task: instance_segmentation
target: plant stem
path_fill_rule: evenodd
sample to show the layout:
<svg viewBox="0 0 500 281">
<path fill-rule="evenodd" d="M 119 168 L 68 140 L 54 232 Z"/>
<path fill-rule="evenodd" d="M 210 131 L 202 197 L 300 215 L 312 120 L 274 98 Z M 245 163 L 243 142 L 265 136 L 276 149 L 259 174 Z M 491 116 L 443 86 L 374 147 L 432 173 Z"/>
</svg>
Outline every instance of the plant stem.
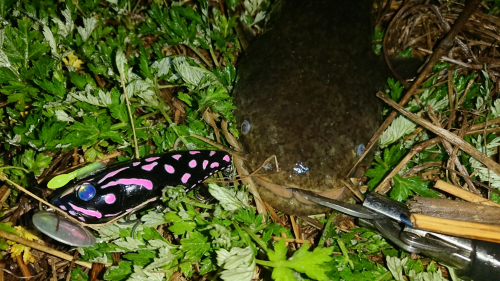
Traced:
<svg viewBox="0 0 500 281">
<path fill-rule="evenodd" d="M 214 62 L 216 67 L 219 67 L 219 64 L 213 49 L 211 45 L 210 46 L 209 50 L 212 58 Z"/>
<path fill-rule="evenodd" d="M 257 264 L 258 264 L 269 267 L 279 267 L 280 265 L 280 263 L 279 262 L 267 261 L 255 259 L 256 263 Z"/>
<path fill-rule="evenodd" d="M 260 247 L 267 252 L 268 250 L 267 246 L 264 241 L 255 235 L 252 230 L 251 230 L 247 227 L 246 226 L 242 226 L 242 229 L 246 231 L 247 233 Z"/>
<path fill-rule="evenodd" d="M 201 53 L 198 49 L 194 46 L 187 45 L 188 47 L 200 57 L 207 66 L 212 67 L 212 65 Z"/>
<path fill-rule="evenodd" d="M 171 125 L 173 124 L 172 129 L 179 138 L 183 143 L 183 144 L 187 146 L 189 144 L 188 143 L 184 137 L 180 135 L 175 126 L 176 124 L 172 122 L 172 121 L 166 112 L 165 109 L 166 106 L 163 100 L 161 99 L 160 94 L 159 87 L 160 87 L 157 82 L 156 76 L 154 86 L 158 101 L 159 99 L 160 104 L 158 107 L 159 110 L 167 121 L 168 124 Z"/>
<path fill-rule="evenodd" d="M 192 204 L 194 206 L 207 209 L 214 209 L 214 206 L 201 203 L 197 202 L 193 203 L 195 204 L 191 203 L 189 204 Z M 188 201 L 187 199 L 186 202 Z"/>
<path fill-rule="evenodd" d="M 122 123 L 118 123 L 111 125 L 109 129 L 112 131 L 127 127 L 128 126 L 130 125 L 127 123 L 120 122 Z"/>
<path fill-rule="evenodd" d="M 186 84 L 183 84 L 179 85 L 158 85 L 158 89 L 171 88 L 184 86 Z"/>
<path fill-rule="evenodd" d="M 135 146 L 135 155 L 138 160 L 140 157 L 138 148 L 138 144 L 133 117 L 130 107 L 130 101 L 129 101 L 125 85 L 123 74 L 120 73 L 120 78 L 122 86 L 126 101 L 127 105 L 127 108 L 130 120 L 133 133 L 134 142 Z"/>
<path fill-rule="evenodd" d="M 328 218 L 326 225 L 324 226 L 323 233 L 318 243 L 318 246 L 324 246 L 326 238 L 326 237 L 330 232 L 332 222 L 334 217 L 332 213 L 330 213 L 330 215 Z"/>
<path fill-rule="evenodd" d="M 339 246 L 344 257 L 348 263 L 351 269 L 354 270 L 354 264 L 352 260 L 351 261 L 348 255 L 348 251 L 347 248 L 346 248 L 344 243 L 339 239 L 337 239 L 337 242 Z"/>
<path fill-rule="evenodd" d="M 21 167 L 13 166 L 2 166 L 4 167 L 0 167 L 0 170 L 9 169 L 18 169 L 23 171 L 27 173 L 28 173 L 30 172 L 26 169 Z"/>
<path fill-rule="evenodd" d="M 380 281 L 385 280 L 389 277 L 392 277 L 392 275 L 390 271 L 387 272 L 379 276 L 380 277 L 374 280 L 375 281 Z M 390 281 L 390 278 L 389 279 Z"/>
<path fill-rule="evenodd" d="M 257 253 L 257 250 L 254 244 L 251 240 L 249 235 L 243 231 L 237 222 L 233 221 L 233 225 L 237 231 L 242 240 L 249 246 L 253 249 L 254 253 Z"/>
</svg>

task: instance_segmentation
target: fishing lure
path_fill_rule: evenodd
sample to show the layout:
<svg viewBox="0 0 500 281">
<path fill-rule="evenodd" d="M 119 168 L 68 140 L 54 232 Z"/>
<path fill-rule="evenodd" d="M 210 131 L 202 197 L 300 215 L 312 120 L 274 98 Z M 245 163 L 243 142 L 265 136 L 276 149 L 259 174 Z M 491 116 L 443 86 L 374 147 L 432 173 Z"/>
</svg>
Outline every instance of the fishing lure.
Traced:
<svg viewBox="0 0 500 281">
<path fill-rule="evenodd" d="M 229 167 L 231 158 L 228 153 L 221 151 L 179 151 L 158 155 L 154 155 L 138 160 L 134 160 L 118 164 L 81 180 L 74 184 L 69 184 L 55 192 L 50 203 L 60 208 L 81 221 L 90 224 L 104 223 L 130 210 L 148 200 L 161 197 L 163 189 L 167 186 L 174 186 L 181 185 L 186 187 L 186 191 L 191 190 L 215 173 Z"/>
</svg>

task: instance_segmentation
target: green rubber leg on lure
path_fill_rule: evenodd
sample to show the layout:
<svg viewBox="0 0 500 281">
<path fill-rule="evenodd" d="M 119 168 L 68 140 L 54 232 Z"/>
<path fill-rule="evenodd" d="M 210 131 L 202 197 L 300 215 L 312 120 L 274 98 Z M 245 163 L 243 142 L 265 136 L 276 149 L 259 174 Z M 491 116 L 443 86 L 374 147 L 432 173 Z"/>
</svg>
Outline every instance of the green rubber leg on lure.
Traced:
<svg viewBox="0 0 500 281">
<path fill-rule="evenodd" d="M 59 175 L 53 178 L 48 182 L 47 187 L 51 189 L 56 189 L 61 187 L 65 185 L 70 181 L 76 178 L 79 179 L 102 170 L 107 166 L 99 162 L 95 162 L 93 163 L 88 165 L 82 168 L 76 170 L 70 173 L 64 174 Z"/>
</svg>

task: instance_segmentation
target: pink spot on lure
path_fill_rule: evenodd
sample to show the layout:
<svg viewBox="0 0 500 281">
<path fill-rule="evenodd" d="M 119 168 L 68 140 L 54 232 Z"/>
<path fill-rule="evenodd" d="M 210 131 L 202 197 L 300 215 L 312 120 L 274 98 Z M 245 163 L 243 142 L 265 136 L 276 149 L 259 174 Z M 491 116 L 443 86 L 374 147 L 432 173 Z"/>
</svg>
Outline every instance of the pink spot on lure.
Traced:
<svg viewBox="0 0 500 281">
<path fill-rule="evenodd" d="M 135 162 L 131 164 L 134 166 L 136 166 L 141 164 L 141 162 Z"/>
<path fill-rule="evenodd" d="M 94 211 L 82 208 L 77 206 L 70 203 L 68 203 L 73 209 L 89 216 L 91 216 L 95 217 L 99 219 L 102 218 L 102 214 L 99 212 L 98 211 Z"/>
<path fill-rule="evenodd" d="M 202 166 L 203 166 L 203 170 L 205 170 L 209 162 L 208 160 L 204 160 Z"/>
<path fill-rule="evenodd" d="M 124 168 L 119 169 L 115 171 L 111 172 L 106 175 L 100 180 L 99 179 L 98 183 L 101 183 L 108 178 L 111 177 L 115 176 L 117 174 L 122 171 L 126 169 L 128 169 L 128 167 L 124 167 Z"/>
<path fill-rule="evenodd" d="M 201 152 L 199 151 L 190 151 L 189 153 L 192 155 L 198 154 Z"/>
<path fill-rule="evenodd" d="M 195 160 L 191 160 L 188 165 L 189 165 L 190 168 L 195 168 L 197 165 L 197 161 Z"/>
<path fill-rule="evenodd" d="M 173 166 L 167 164 L 163 167 L 165 167 L 165 169 L 168 173 L 173 174 L 175 172 L 175 168 L 174 170 Z"/>
<path fill-rule="evenodd" d="M 209 166 L 212 168 L 219 167 L 219 163 L 218 162 L 214 162 Z"/>
<path fill-rule="evenodd" d="M 213 156 L 216 152 L 215 151 L 211 151 L 209 154 L 209 156 Z"/>
<path fill-rule="evenodd" d="M 191 174 L 187 173 L 185 173 L 182 177 L 181 179 L 182 183 L 187 183 L 187 182 L 191 176 Z"/>
<path fill-rule="evenodd" d="M 150 157 L 145 159 L 146 162 L 150 162 L 155 161 L 161 157 Z"/>
<path fill-rule="evenodd" d="M 69 213 L 70 215 L 75 216 L 76 214 L 76 212 L 72 210 L 70 210 Z"/>
<path fill-rule="evenodd" d="M 175 155 L 172 156 L 172 158 L 176 159 L 174 160 L 179 160 L 181 157 L 181 155 L 179 154 Z"/>
<path fill-rule="evenodd" d="M 229 162 L 230 162 L 230 157 L 227 155 L 226 154 L 223 158 L 224 161 Z"/>
<path fill-rule="evenodd" d="M 116 181 L 112 181 L 105 185 L 101 187 L 103 189 L 109 186 L 112 186 L 120 184 L 128 185 L 132 184 L 145 186 L 143 187 L 147 188 L 145 189 L 152 190 L 153 186 L 153 184 L 151 181 L 143 179 L 133 178 L 129 178 L 131 179 L 120 179 Z"/>
<path fill-rule="evenodd" d="M 85 219 L 82 217 L 78 217 L 78 219 L 84 222 L 85 222 Z"/>
<path fill-rule="evenodd" d="M 65 206 L 64 205 L 60 205 L 59 208 L 66 211 L 67 210 Z"/>
<path fill-rule="evenodd" d="M 116 196 L 114 194 L 110 193 L 110 194 L 105 195 L 104 200 L 107 204 L 113 204 L 116 200 Z"/>
<path fill-rule="evenodd" d="M 159 163 L 157 162 L 153 162 L 153 163 L 146 165 L 145 165 L 141 167 L 143 170 L 150 171 Z"/>
</svg>

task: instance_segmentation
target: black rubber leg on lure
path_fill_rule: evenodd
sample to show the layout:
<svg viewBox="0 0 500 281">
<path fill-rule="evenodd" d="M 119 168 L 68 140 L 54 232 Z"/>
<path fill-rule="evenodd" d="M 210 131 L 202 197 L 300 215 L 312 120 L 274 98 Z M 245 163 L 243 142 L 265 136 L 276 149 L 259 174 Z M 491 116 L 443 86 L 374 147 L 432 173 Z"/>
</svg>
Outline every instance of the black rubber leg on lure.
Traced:
<svg viewBox="0 0 500 281">
<path fill-rule="evenodd" d="M 198 187 L 194 187 L 193 190 L 194 195 L 196 198 L 198 200 L 202 202 L 206 201 L 205 200 L 205 198 L 201 197 L 199 193 L 198 192 Z"/>
<path fill-rule="evenodd" d="M 124 222 L 117 222 L 118 224 L 123 225 L 127 225 L 133 223 L 134 223 L 134 225 L 131 231 L 131 237 L 134 238 L 134 235 L 136 230 L 140 223 L 140 219 L 131 220 L 130 217 L 131 215 L 135 213 L 135 210 L 127 214 L 124 218 Z"/>
</svg>

